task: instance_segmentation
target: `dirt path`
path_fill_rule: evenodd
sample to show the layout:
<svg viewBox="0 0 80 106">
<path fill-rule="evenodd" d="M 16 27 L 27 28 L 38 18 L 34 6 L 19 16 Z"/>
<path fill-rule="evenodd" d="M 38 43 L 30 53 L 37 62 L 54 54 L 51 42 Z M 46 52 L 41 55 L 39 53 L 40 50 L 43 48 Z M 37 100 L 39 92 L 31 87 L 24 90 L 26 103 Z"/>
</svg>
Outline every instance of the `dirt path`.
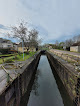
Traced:
<svg viewBox="0 0 80 106">
<path fill-rule="evenodd" d="M 75 56 L 80 57 L 80 53 L 73 52 L 60 50 L 54 49 L 49 50 L 52 52 L 53 52 L 66 54 Z"/>
</svg>

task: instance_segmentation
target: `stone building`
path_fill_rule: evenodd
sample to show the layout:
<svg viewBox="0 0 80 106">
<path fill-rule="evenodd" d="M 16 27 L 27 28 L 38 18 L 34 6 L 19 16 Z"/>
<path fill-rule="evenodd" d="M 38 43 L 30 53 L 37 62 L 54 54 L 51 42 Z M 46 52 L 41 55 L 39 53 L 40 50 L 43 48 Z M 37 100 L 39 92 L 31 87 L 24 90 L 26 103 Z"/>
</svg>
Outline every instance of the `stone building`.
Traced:
<svg viewBox="0 0 80 106">
<path fill-rule="evenodd" d="M 78 43 L 74 43 L 70 48 L 70 51 L 76 52 L 80 52 L 80 42 L 76 42 Z"/>
<path fill-rule="evenodd" d="M 22 43 L 21 41 L 18 45 L 18 50 L 19 52 L 23 52 L 23 48 L 24 48 L 24 52 L 30 51 L 34 51 L 35 52 L 36 51 L 36 47 L 32 46 L 30 46 L 28 42 L 24 42 L 24 47 L 22 47 Z"/>
</svg>

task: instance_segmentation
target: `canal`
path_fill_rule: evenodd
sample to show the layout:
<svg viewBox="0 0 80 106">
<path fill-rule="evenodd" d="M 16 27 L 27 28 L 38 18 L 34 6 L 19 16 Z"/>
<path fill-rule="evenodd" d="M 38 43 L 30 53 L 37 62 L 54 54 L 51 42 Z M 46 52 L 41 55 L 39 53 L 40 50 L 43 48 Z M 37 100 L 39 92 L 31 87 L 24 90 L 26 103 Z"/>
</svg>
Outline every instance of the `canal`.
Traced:
<svg viewBox="0 0 80 106">
<path fill-rule="evenodd" d="M 57 75 L 52 73 L 52 70 L 50 66 L 47 58 L 46 55 L 42 55 L 40 59 L 38 67 L 35 75 L 35 79 L 31 89 L 30 90 L 29 96 L 27 99 L 26 95 L 28 94 L 25 94 L 24 99 L 22 99 L 21 103 L 22 105 L 20 106 L 73 106 L 73 104 L 63 85 Z M 53 71 L 55 71 L 54 69 Z M 28 102 L 27 100 L 28 98 Z"/>
</svg>

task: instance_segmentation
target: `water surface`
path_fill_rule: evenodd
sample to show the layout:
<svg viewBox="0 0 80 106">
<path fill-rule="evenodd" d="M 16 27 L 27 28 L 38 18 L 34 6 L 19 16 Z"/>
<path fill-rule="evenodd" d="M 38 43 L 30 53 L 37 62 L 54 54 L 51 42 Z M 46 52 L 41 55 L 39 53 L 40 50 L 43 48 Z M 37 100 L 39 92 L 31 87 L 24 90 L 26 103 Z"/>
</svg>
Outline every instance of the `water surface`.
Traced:
<svg viewBox="0 0 80 106">
<path fill-rule="evenodd" d="M 40 59 L 40 60 L 37 70 L 35 77 L 34 83 L 32 87 L 32 88 L 28 102 L 29 103 L 25 105 L 28 106 L 73 106 L 71 101 L 66 92 L 65 89 L 61 83 L 59 83 L 59 81 L 56 81 L 54 76 L 53 74 L 47 58 L 45 55 L 42 55 Z M 64 90 L 63 91 L 59 91 L 59 86 L 60 88 L 60 90 Z M 58 85 L 57 84 L 56 82 L 58 82 Z"/>
</svg>

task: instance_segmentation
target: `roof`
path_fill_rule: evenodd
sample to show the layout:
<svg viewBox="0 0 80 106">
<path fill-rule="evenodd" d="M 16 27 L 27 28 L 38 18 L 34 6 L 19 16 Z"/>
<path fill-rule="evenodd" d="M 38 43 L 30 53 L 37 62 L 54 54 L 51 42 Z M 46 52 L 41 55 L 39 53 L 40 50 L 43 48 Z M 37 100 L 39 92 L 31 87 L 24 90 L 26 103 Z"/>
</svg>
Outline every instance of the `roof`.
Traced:
<svg viewBox="0 0 80 106">
<path fill-rule="evenodd" d="M 76 42 L 78 43 L 75 43 L 71 46 L 80 46 L 80 42 Z"/>
<path fill-rule="evenodd" d="M 24 42 L 24 45 L 23 46 L 25 47 L 29 46 L 29 42 Z M 18 45 L 18 47 L 22 47 L 22 42 L 21 41 Z"/>
<path fill-rule="evenodd" d="M 19 45 L 17 43 L 13 43 L 13 45 Z"/>
<path fill-rule="evenodd" d="M 0 38 L 0 43 L 6 43 L 10 42 L 11 44 L 11 40 L 7 40 L 7 39 Z"/>
</svg>

